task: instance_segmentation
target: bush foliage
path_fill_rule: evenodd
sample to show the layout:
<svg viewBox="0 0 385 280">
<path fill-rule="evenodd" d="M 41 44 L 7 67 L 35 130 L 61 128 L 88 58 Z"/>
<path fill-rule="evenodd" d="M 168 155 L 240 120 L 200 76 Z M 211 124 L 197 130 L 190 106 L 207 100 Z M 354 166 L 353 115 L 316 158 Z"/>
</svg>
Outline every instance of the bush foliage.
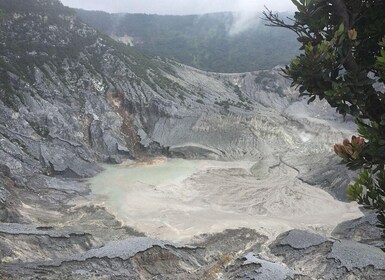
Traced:
<svg viewBox="0 0 385 280">
<path fill-rule="evenodd" d="M 376 211 L 380 227 L 385 228 L 385 88 L 384 84 L 385 74 L 385 1 L 381 0 L 292 0 L 298 9 L 293 20 L 289 23 L 285 22 L 269 10 L 264 13 L 270 25 L 283 27 L 292 30 L 297 34 L 298 40 L 302 45 L 301 49 L 303 53 L 298 56 L 284 69 L 284 73 L 293 80 L 292 85 L 298 87 L 301 95 L 309 97 L 309 103 L 317 98 L 324 99 L 342 115 L 350 114 L 356 118 L 358 129 L 359 137 L 353 136 L 350 142 L 346 138 L 342 144 L 336 144 L 334 148 L 336 153 L 341 157 L 343 162 L 351 169 L 360 169 L 361 173 L 352 185 L 348 187 L 349 197 L 363 205 Z"/>
</svg>

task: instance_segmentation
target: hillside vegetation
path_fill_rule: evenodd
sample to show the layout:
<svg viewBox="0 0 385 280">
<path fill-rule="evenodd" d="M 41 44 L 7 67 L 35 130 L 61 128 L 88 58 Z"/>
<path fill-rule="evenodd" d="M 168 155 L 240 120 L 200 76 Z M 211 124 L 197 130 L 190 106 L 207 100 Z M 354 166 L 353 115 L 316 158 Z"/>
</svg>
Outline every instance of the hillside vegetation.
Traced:
<svg viewBox="0 0 385 280">
<path fill-rule="evenodd" d="M 158 56 L 171 58 L 188 65 L 204 70 L 216 72 L 243 72 L 269 69 L 280 64 L 287 64 L 293 56 L 297 54 L 298 44 L 294 35 L 284 30 L 265 26 L 265 22 L 261 20 L 259 14 L 252 17 L 241 17 L 231 13 L 219 13 L 202 15 L 178 16 L 166 16 L 139 14 L 109 14 L 104 12 L 77 10 L 77 14 L 82 20 L 104 33 L 116 38 L 123 38 L 145 54 L 153 56 Z"/>
</svg>

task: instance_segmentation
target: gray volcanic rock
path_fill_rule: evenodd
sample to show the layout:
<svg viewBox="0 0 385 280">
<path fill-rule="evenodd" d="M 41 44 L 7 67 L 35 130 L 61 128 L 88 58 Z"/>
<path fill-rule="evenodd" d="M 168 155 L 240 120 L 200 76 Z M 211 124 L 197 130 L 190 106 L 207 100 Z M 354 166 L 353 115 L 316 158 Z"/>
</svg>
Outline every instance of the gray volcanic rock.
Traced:
<svg viewBox="0 0 385 280">
<path fill-rule="evenodd" d="M 225 274 L 230 262 L 237 259 L 232 246 L 236 246 L 238 250 L 243 251 L 248 250 L 250 240 L 255 244 L 254 250 L 258 250 L 265 239 L 254 231 L 245 229 L 227 231 L 223 233 L 206 237 L 202 236 L 198 247 L 171 243 L 144 237 L 136 237 L 124 240 L 110 242 L 100 247 L 96 247 L 83 253 L 71 255 L 64 258 L 57 258 L 53 261 L 38 261 L 26 263 L 16 263 L 4 264 L 4 275 L 10 278 L 26 279 L 38 273 L 46 279 L 57 279 L 57 277 L 68 277 L 72 279 L 87 279 L 101 277 L 114 277 L 121 279 L 212 279 L 219 273 Z M 234 267 L 238 274 L 243 272 L 241 266 Z M 239 238 L 246 235 L 250 236 L 245 241 Z M 233 242 L 238 239 L 238 244 Z"/>
<path fill-rule="evenodd" d="M 248 253 L 245 257 L 246 260 L 244 261 L 243 266 L 252 264 L 256 264 L 261 266 L 252 273 L 244 275 L 244 279 L 267 280 L 272 279 L 281 280 L 294 279 L 294 277 L 297 273 L 294 271 L 283 266 L 279 264 L 264 260 L 258 258 L 252 253 Z"/>
<path fill-rule="evenodd" d="M 44 235 L 55 238 L 63 237 L 68 238 L 72 235 L 84 235 L 87 233 L 79 232 L 75 232 L 63 230 L 56 230 L 52 227 L 39 226 L 28 224 L 6 223 L 1 223 L 0 226 L 0 234 L 21 235 Z"/>
<path fill-rule="evenodd" d="M 356 268 L 362 270 L 367 267 L 373 267 L 376 269 L 383 270 L 383 273 L 385 273 L 385 257 L 384 252 L 380 249 L 376 247 L 359 243 L 354 241 L 346 240 L 342 240 L 338 241 L 335 241 L 332 247 L 332 250 L 328 256 L 328 258 L 334 259 L 340 263 L 340 267 L 344 267 L 350 271 Z"/>
<path fill-rule="evenodd" d="M 382 238 L 383 232 L 381 228 L 377 227 L 378 221 L 375 213 L 370 211 L 366 211 L 364 216 L 361 218 L 349 221 L 344 222 L 340 224 L 333 230 L 332 235 L 338 238 L 343 239 L 354 240 L 363 243 L 379 247 L 383 246 L 383 242 Z"/>
<path fill-rule="evenodd" d="M 349 240 L 335 240 L 329 239 L 304 231 L 293 230 L 283 234 L 270 246 L 271 252 L 276 255 L 283 257 L 283 261 L 288 267 L 312 278 L 319 279 L 350 279 L 354 278 L 363 279 L 383 279 L 385 276 L 385 255 L 379 248 Z"/>
<path fill-rule="evenodd" d="M 305 249 L 319 245 L 327 241 L 328 240 L 324 237 L 316 234 L 311 233 L 301 230 L 291 230 L 285 236 L 281 237 L 278 244 L 283 246 L 287 245 L 295 249 Z"/>
<path fill-rule="evenodd" d="M 72 256 L 70 260 L 83 261 L 93 258 L 110 258 L 108 259 L 119 258 L 125 260 L 129 259 L 139 253 L 147 250 L 155 246 L 162 248 L 166 248 L 167 246 L 171 246 L 177 249 L 180 248 L 196 249 L 193 247 L 184 245 L 180 245 L 172 243 L 154 239 L 146 237 L 138 237 L 126 240 L 113 241 L 107 244 L 100 248 L 90 250 L 84 253 L 78 255 Z"/>
<path fill-rule="evenodd" d="M 307 155 L 299 155 L 294 152 L 288 152 L 282 159 L 285 163 L 297 169 L 298 173 L 298 178 L 302 181 L 312 185 L 321 187 L 330 193 L 339 200 L 348 201 L 346 188 L 356 176 L 356 172 L 348 170 L 344 165 L 340 164 L 340 159 L 333 154 L 313 153 L 311 157 Z"/>
<path fill-rule="evenodd" d="M 21 221 L 22 218 L 18 209 L 20 206 L 20 202 L 14 189 L 15 188 L 15 184 L 13 180 L 9 178 L 10 172 L 8 167 L 4 165 L 0 165 L 0 223 L 7 222 L 12 222 Z"/>
</svg>

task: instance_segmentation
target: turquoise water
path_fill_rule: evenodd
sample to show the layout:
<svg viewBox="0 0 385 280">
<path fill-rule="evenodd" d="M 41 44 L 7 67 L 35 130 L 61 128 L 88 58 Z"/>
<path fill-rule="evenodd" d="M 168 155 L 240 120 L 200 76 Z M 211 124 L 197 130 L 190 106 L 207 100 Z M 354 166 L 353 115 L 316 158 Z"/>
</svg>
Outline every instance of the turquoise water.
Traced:
<svg viewBox="0 0 385 280">
<path fill-rule="evenodd" d="M 168 160 L 153 164 L 138 164 L 130 166 L 110 165 L 105 165 L 103 166 L 105 170 L 90 180 L 92 192 L 97 195 L 106 195 L 110 196 L 109 200 L 113 200 L 118 199 L 120 193 L 128 191 L 131 187 L 141 185 L 159 186 L 179 183 L 193 174 L 198 170 L 199 165 L 197 161 L 178 159 L 166 159 Z"/>
</svg>

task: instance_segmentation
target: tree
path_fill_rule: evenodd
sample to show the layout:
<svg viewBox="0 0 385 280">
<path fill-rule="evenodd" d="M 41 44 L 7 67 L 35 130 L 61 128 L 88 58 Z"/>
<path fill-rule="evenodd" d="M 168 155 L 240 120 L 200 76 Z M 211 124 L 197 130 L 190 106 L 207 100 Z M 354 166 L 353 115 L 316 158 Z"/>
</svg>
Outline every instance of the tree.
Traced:
<svg viewBox="0 0 385 280">
<path fill-rule="evenodd" d="M 355 117 L 360 137 L 353 136 L 351 140 L 345 139 L 342 144 L 336 144 L 334 148 L 335 152 L 350 169 L 361 169 L 356 181 L 348 187 L 349 199 L 356 200 L 362 205 L 376 211 L 380 227 L 385 230 L 385 88 L 384 84 L 385 76 L 385 0 L 292 0 L 298 9 L 293 19 L 288 18 L 283 20 L 269 10 L 264 11 L 264 15 L 270 26 L 283 27 L 291 30 L 296 33 L 303 52 L 293 60 L 283 71 L 292 81 L 292 85 L 299 88 L 300 95 L 309 97 L 309 103 L 317 98 L 324 99 L 334 108 L 343 115 L 349 114 Z"/>
</svg>

